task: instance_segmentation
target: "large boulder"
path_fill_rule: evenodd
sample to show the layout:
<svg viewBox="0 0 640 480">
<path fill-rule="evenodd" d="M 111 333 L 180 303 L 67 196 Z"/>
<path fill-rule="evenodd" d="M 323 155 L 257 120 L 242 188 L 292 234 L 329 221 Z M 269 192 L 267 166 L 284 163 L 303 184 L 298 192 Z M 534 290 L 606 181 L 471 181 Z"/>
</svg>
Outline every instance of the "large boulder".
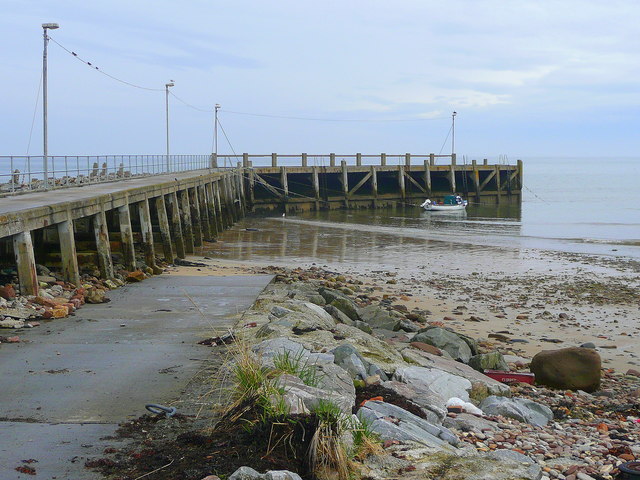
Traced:
<svg viewBox="0 0 640 480">
<path fill-rule="evenodd" d="M 336 307 L 332 305 L 325 305 L 324 310 L 328 313 L 334 318 L 336 322 L 349 325 L 353 325 L 354 321 L 349 318 L 349 317 Z"/>
<path fill-rule="evenodd" d="M 471 349 L 465 340 L 453 332 L 439 327 L 431 327 L 433 328 L 423 329 L 413 337 L 412 341 L 426 343 L 434 346 L 446 351 L 456 360 L 467 363 L 472 355 Z"/>
<path fill-rule="evenodd" d="M 359 313 L 362 320 L 367 323 L 373 328 L 380 329 L 384 329 L 394 331 L 400 330 L 401 324 L 401 319 L 391 314 L 386 310 L 374 305 L 369 305 L 369 306 L 362 308 Z"/>
<path fill-rule="evenodd" d="M 301 477 L 296 473 L 285 470 L 269 471 L 264 474 L 262 474 L 251 468 L 246 466 L 242 466 L 233 473 L 229 478 L 229 480 L 301 480 Z"/>
<path fill-rule="evenodd" d="M 351 344 L 344 344 L 337 347 L 330 352 L 334 355 L 334 363 L 339 366 L 349 373 L 353 379 L 365 380 L 368 376 L 368 366 L 369 364 Z"/>
<path fill-rule="evenodd" d="M 467 379 L 477 391 L 485 391 L 489 394 L 504 396 L 511 396 L 511 390 L 508 386 L 491 378 L 464 364 L 445 357 L 431 354 L 424 351 L 409 347 L 401 351 L 403 358 L 409 363 L 431 369 L 435 369 L 444 371 L 453 375 L 459 376 Z"/>
<path fill-rule="evenodd" d="M 448 399 L 454 397 L 460 398 L 465 401 L 469 401 L 469 392 L 472 387 L 471 382 L 465 378 L 437 369 L 411 366 L 398 368 L 393 375 L 394 380 L 405 383 L 409 386 L 428 402 L 443 409 Z"/>
<path fill-rule="evenodd" d="M 489 396 L 481 402 L 479 407 L 485 414 L 492 415 L 500 415 L 537 426 L 541 427 L 546 425 L 549 421 L 553 419 L 553 412 L 547 407 L 527 399 L 519 398 L 510 398 L 494 396 Z"/>
<path fill-rule="evenodd" d="M 496 370 L 509 371 L 509 368 L 501 353 L 496 351 L 494 352 L 484 354 L 480 354 L 472 356 L 468 363 L 469 366 L 478 371 L 483 373 L 486 369 Z"/>
<path fill-rule="evenodd" d="M 449 429 L 431 423 L 397 406 L 380 401 L 368 401 L 358 410 L 358 416 L 371 422 L 371 429 L 384 440 L 413 441 L 431 447 L 435 447 L 445 450 L 458 445 L 458 438 Z"/>
<path fill-rule="evenodd" d="M 601 357 L 594 349 L 575 347 L 561 349 L 543 351 L 534 356 L 531 362 L 530 369 L 535 375 L 536 383 L 554 388 L 586 391 L 591 392 L 598 390 L 600 386 L 601 376 Z"/>
<path fill-rule="evenodd" d="M 273 402 L 279 404 L 282 399 L 289 409 L 291 414 L 303 414 L 312 412 L 315 409 L 323 402 L 331 402 L 337 405 L 345 415 L 350 415 L 355 401 L 355 389 L 353 395 L 346 395 L 344 391 L 340 393 L 328 390 L 324 388 L 307 385 L 295 375 L 284 374 L 277 379 L 277 384 L 284 392 L 281 398 L 274 398 Z"/>
<path fill-rule="evenodd" d="M 352 320 L 360 320 L 359 310 L 357 305 L 351 300 L 345 297 L 343 298 L 336 298 L 329 304 L 337 308 L 345 314 Z"/>
</svg>

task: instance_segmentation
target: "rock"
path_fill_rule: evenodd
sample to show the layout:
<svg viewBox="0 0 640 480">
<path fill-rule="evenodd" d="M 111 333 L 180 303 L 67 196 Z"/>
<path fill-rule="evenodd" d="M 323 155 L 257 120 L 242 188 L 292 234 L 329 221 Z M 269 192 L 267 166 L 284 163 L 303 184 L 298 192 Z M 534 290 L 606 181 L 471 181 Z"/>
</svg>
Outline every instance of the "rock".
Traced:
<svg viewBox="0 0 640 480">
<path fill-rule="evenodd" d="M 229 480 L 263 480 L 264 476 L 253 469 L 244 465 L 234 472 L 229 478 Z"/>
<path fill-rule="evenodd" d="M 400 318 L 400 322 L 399 329 L 403 331 L 411 333 L 416 332 L 417 332 L 422 328 L 411 321 L 405 318 Z"/>
<path fill-rule="evenodd" d="M 343 413 L 350 415 L 355 401 L 355 389 L 353 389 L 354 395 L 350 396 L 325 390 L 326 389 L 306 385 L 297 377 L 288 374 L 284 374 L 278 378 L 277 383 L 280 388 L 284 389 L 283 398 L 285 403 L 290 409 L 292 414 L 308 413 L 314 410 L 320 402 L 325 401 L 335 403 Z M 273 400 L 277 402 L 278 398 Z"/>
<path fill-rule="evenodd" d="M 413 441 L 431 447 L 436 447 L 443 450 L 447 450 L 454 446 L 458 445 L 458 438 L 447 428 L 435 425 L 397 406 L 380 401 L 368 401 L 358 410 L 358 416 L 372 422 L 371 429 L 384 440 Z"/>
<path fill-rule="evenodd" d="M 68 307 L 67 307 L 63 305 L 58 305 L 52 309 L 52 318 L 56 318 L 56 319 L 68 317 L 69 313 Z"/>
<path fill-rule="evenodd" d="M 265 480 L 302 480 L 300 476 L 296 473 L 285 470 L 272 470 L 274 471 L 269 471 L 265 473 Z"/>
<path fill-rule="evenodd" d="M 359 321 L 353 321 L 352 324 L 353 326 L 366 333 L 371 335 L 373 332 L 372 328 L 365 322 L 361 321 L 357 320 Z M 347 322 L 342 322 L 345 323 Z"/>
<path fill-rule="evenodd" d="M 418 350 L 411 348 L 406 348 L 400 352 L 407 362 L 416 364 L 422 367 L 433 369 L 441 370 L 466 379 L 472 384 L 472 388 L 481 386 L 489 394 L 504 396 L 511 396 L 511 391 L 508 386 L 491 378 L 464 364 L 453 360 L 453 359 L 430 354 L 424 351 Z"/>
<path fill-rule="evenodd" d="M 4 320 L 0 320 L 0 328 L 22 328 L 25 326 L 25 322 L 21 319 L 17 319 L 5 318 Z"/>
<path fill-rule="evenodd" d="M 13 300 L 16 296 L 16 292 L 14 286 L 11 284 L 6 284 L 8 285 L 0 286 L 0 297 L 5 299 L 6 300 Z"/>
<path fill-rule="evenodd" d="M 448 416 L 444 419 L 443 424 L 446 428 L 455 429 L 464 432 L 472 432 L 481 433 L 488 430 L 492 431 L 497 429 L 496 423 L 474 415 L 466 413 L 460 413 L 453 417 Z"/>
<path fill-rule="evenodd" d="M 625 375 L 629 375 L 633 376 L 640 377 L 640 371 L 639 371 L 635 369 L 629 369 L 625 374 Z"/>
<path fill-rule="evenodd" d="M 128 273 L 125 280 L 131 283 L 140 282 L 146 278 L 145 274 L 143 271 L 139 270 L 135 270 L 135 271 Z"/>
<path fill-rule="evenodd" d="M 400 318 L 394 317 L 386 310 L 374 305 L 370 305 L 360 310 L 360 319 L 368 324 L 373 328 L 384 329 L 394 331 L 398 331 L 400 328 L 401 322 Z"/>
<path fill-rule="evenodd" d="M 438 369 L 421 367 L 399 367 L 394 374 L 393 379 L 407 384 L 420 395 L 424 395 L 433 404 L 443 409 L 447 400 L 452 397 L 457 397 L 467 401 L 469 400 L 469 392 L 472 386 L 470 381 L 462 377 L 454 375 Z"/>
<path fill-rule="evenodd" d="M 273 357 L 287 352 L 294 358 L 298 357 L 303 361 L 307 361 L 311 353 L 309 350 L 305 349 L 303 345 L 283 337 L 279 337 L 277 338 L 265 340 L 253 346 L 252 351 L 260 358 L 263 363 L 265 362 L 269 364 L 268 360 L 271 360 L 270 364 L 273 365 Z"/>
<path fill-rule="evenodd" d="M 579 346 L 582 348 L 596 349 L 596 345 L 592 342 L 586 342 Z"/>
<path fill-rule="evenodd" d="M 270 313 L 276 317 L 278 318 L 282 318 L 289 314 L 293 312 L 293 311 L 278 305 L 274 305 L 270 312 Z"/>
<path fill-rule="evenodd" d="M 352 379 L 358 379 L 363 380 L 368 377 L 368 366 L 369 364 L 351 344 L 343 344 L 331 351 L 334 356 L 334 363 L 339 366 L 350 374 Z"/>
<path fill-rule="evenodd" d="M 479 372 L 484 373 L 484 370 L 490 369 L 495 370 L 509 371 L 509 368 L 501 353 L 496 351 L 496 352 L 475 355 L 469 360 L 468 365 Z"/>
<path fill-rule="evenodd" d="M 421 330 L 413 337 L 413 341 L 426 343 L 437 347 L 448 352 L 454 359 L 462 362 L 467 363 L 473 354 L 466 341 L 454 333 L 439 327 L 432 327 L 430 328 Z"/>
<path fill-rule="evenodd" d="M 321 307 L 313 303 L 294 300 L 292 300 L 285 303 L 284 306 L 289 309 L 307 316 L 312 317 L 317 320 L 322 327 L 320 328 L 330 329 L 335 326 L 336 322 L 332 316 Z"/>
<path fill-rule="evenodd" d="M 549 421 L 553 419 L 553 412 L 547 407 L 527 399 L 519 398 L 510 398 L 494 396 L 489 396 L 480 403 L 480 409 L 488 415 L 500 415 L 511 418 L 540 427 L 545 426 Z"/>
<path fill-rule="evenodd" d="M 356 393 L 352 377 L 347 371 L 334 363 L 319 362 L 312 365 L 316 368 L 318 385 L 316 386 L 325 391 L 331 392 L 350 400 L 352 407 L 355 403 Z"/>
<path fill-rule="evenodd" d="M 414 341 L 410 343 L 410 346 L 414 348 L 434 355 L 441 356 L 443 355 L 443 352 L 439 348 L 432 345 L 426 343 Z"/>
<path fill-rule="evenodd" d="M 110 300 L 106 296 L 106 291 L 102 289 L 98 288 L 89 288 L 85 296 L 86 303 L 94 304 L 98 304 L 107 302 Z"/>
<path fill-rule="evenodd" d="M 345 297 L 346 298 L 336 298 L 329 304 L 334 306 L 347 315 L 350 319 L 355 320 L 361 320 L 360 316 L 358 312 L 358 308 L 356 304 L 351 300 Z"/>
<path fill-rule="evenodd" d="M 542 477 L 541 468 L 529 457 L 513 450 L 503 449 L 502 449 L 487 453 L 486 457 L 504 461 L 506 460 L 515 462 L 527 467 L 525 474 L 515 478 L 525 478 L 538 479 Z"/>
<path fill-rule="evenodd" d="M 398 395 L 407 399 L 416 405 L 420 408 L 427 421 L 434 424 L 442 424 L 447 414 L 446 409 L 442 406 L 434 405 L 433 398 L 435 397 L 420 394 L 410 386 L 404 383 L 397 381 L 391 380 L 382 382 L 382 387 L 392 391 Z"/>
<path fill-rule="evenodd" d="M 37 277 L 37 281 L 41 283 L 50 284 L 50 283 L 54 283 L 58 280 L 54 277 L 49 275 L 38 275 Z"/>
<path fill-rule="evenodd" d="M 599 389 L 601 376 L 601 357 L 595 350 L 577 347 L 571 347 L 562 349 L 543 351 L 534 356 L 531 362 L 530 369 L 535 375 L 536 383 L 554 388 L 576 390 L 583 390 L 587 392 L 592 392 Z"/>
<path fill-rule="evenodd" d="M 332 305 L 325 305 L 324 309 L 328 313 L 334 318 L 336 322 L 349 325 L 353 325 L 354 321 L 349 318 L 349 317 L 336 307 Z"/>
</svg>

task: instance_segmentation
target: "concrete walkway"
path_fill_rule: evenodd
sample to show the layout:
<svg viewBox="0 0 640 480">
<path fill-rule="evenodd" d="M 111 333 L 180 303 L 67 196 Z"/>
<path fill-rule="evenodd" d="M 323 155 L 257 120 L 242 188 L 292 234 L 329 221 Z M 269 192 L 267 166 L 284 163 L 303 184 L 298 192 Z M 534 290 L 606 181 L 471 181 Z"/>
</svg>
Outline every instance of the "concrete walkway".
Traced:
<svg viewBox="0 0 640 480">
<path fill-rule="evenodd" d="M 175 399 L 212 351 L 197 344 L 197 340 L 211 336 L 214 330 L 220 333 L 234 323 L 233 317 L 250 306 L 261 291 L 271 280 L 272 276 L 182 276 L 162 275 L 138 284 L 128 285 L 110 293 L 112 303 L 84 306 L 75 317 L 42 323 L 40 327 L 20 333 L 21 338 L 32 342 L 15 345 L 3 345 L 0 349 L 0 372 L 2 380 L 0 391 L 0 478 L 4 480 L 32 478 L 83 479 L 102 478 L 83 467 L 87 457 L 99 455 L 107 444 L 99 438 L 113 434 L 119 422 L 135 418 L 145 413 L 144 405 L 148 403 L 168 403 Z M 30 458 L 38 461 L 27 465 L 36 469 L 37 477 L 18 473 L 15 469 Z"/>
</svg>

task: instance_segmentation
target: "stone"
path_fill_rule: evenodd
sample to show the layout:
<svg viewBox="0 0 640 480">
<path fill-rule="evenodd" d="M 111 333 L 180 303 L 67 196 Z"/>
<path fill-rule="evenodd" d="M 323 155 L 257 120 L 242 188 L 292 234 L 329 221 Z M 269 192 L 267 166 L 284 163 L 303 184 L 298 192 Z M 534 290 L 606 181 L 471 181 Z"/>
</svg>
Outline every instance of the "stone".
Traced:
<svg viewBox="0 0 640 480">
<path fill-rule="evenodd" d="M 229 480 L 263 480 L 264 476 L 253 469 L 247 466 L 243 466 L 236 470 L 229 478 Z"/>
<path fill-rule="evenodd" d="M 393 316 L 386 310 L 374 305 L 370 305 L 360 310 L 360 319 L 368 324 L 373 328 L 389 330 L 393 331 L 397 331 L 400 329 L 401 319 Z"/>
<path fill-rule="evenodd" d="M 547 407 L 527 399 L 519 398 L 510 398 L 494 396 L 489 396 L 480 403 L 479 408 L 488 415 L 500 415 L 540 427 L 546 426 L 549 421 L 553 419 L 553 412 Z"/>
<path fill-rule="evenodd" d="M 348 344 L 343 344 L 330 351 L 334 356 L 334 363 L 339 366 L 350 374 L 352 379 L 358 379 L 363 380 L 368 377 L 368 363 L 352 345 Z"/>
<path fill-rule="evenodd" d="M 310 351 L 304 348 L 304 346 L 285 337 L 279 337 L 277 338 L 265 340 L 253 346 L 252 350 L 261 360 L 265 364 L 273 366 L 273 357 L 287 352 L 294 358 L 299 358 L 303 361 L 307 361 L 311 353 Z"/>
<path fill-rule="evenodd" d="M 511 391 L 509 386 L 495 380 L 462 363 L 453 360 L 453 359 L 430 354 L 424 351 L 411 348 L 406 348 L 400 352 L 403 357 L 408 363 L 412 363 L 427 368 L 441 370 L 466 379 L 472 384 L 472 388 L 482 387 L 489 394 L 504 396 L 511 396 Z"/>
<path fill-rule="evenodd" d="M 462 362 L 467 363 L 473 354 L 466 341 L 454 333 L 443 328 L 436 327 L 426 329 L 422 329 L 413 337 L 413 341 L 426 343 L 437 347 L 448 352 L 454 359 Z"/>
<path fill-rule="evenodd" d="M 458 446 L 458 437 L 445 427 L 435 425 L 395 405 L 376 400 L 366 402 L 358 411 L 358 417 L 368 419 L 371 423 L 371 430 L 380 435 L 383 440 L 412 441 L 431 447 L 436 447 L 443 450 L 449 450 L 453 446 Z"/>
<path fill-rule="evenodd" d="M 596 345 L 592 342 L 587 342 L 580 345 L 581 348 L 585 348 L 596 349 Z"/>
<path fill-rule="evenodd" d="M 543 351 L 534 356 L 531 362 L 530 369 L 535 375 L 536 383 L 554 388 L 574 390 L 583 390 L 587 392 L 593 392 L 599 389 L 601 377 L 601 357 L 594 349 L 575 347 Z"/>
<path fill-rule="evenodd" d="M 90 288 L 87 292 L 85 298 L 86 303 L 95 304 L 104 303 L 110 301 L 106 297 L 106 292 L 104 289 L 96 288 Z"/>
<path fill-rule="evenodd" d="M 18 319 L 6 318 L 2 320 L 0 320 L 0 328 L 22 328 L 25 326 L 25 322 L 21 319 Z"/>
<path fill-rule="evenodd" d="M 535 463 L 533 459 L 525 455 L 513 450 L 501 449 L 486 454 L 487 457 L 504 461 L 505 460 L 512 461 L 528 467 L 526 467 L 526 473 L 524 477 L 525 478 L 537 479 L 542 477 L 541 467 Z"/>
<path fill-rule="evenodd" d="M 128 273 L 125 280 L 128 282 L 132 283 L 139 282 L 145 279 L 146 277 L 144 272 L 140 270 L 136 270 Z"/>
<path fill-rule="evenodd" d="M 336 322 L 349 325 L 353 325 L 354 321 L 352 320 L 338 308 L 332 305 L 325 305 L 324 310 L 328 313 L 334 318 Z"/>
<path fill-rule="evenodd" d="M 63 305 L 58 305 L 52 309 L 52 318 L 56 318 L 56 319 L 68 317 L 69 311 L 67 307 Z"/>
<path fill-rule="evenodd" d="M 468 365 L 474 369 L 482 373 L 487 369 L 496 370 L 509 371 L 509 368 L 501 353 L 496 351 L 489 353 L 475 355 L 470 358 Z"/>
<path fill-rule="evenodd" d="M 629 375 L 633 376 L 640 377 L 640 371 L 635 369 L 628 369 L 625 375 Z"/>
<path fill-rule="evenodd" d="M 357 320 L 359 321 L 354 321 L 352 322 L 353 326 L 366 333 L 371 335 L 373 333 L 373 329 L 365 322 L 361 321 Z M 347 322 L 342 322 L 345 323 Z"/>
<path fill-rule="evenodd" d="M 439 348 L 432 345 L 426 343 L 414 341 L 410 343 L 410 346 L 414 348 L 434 355 L 441 356 L 443 355 L 443 351 L 439 349 Z"/>
<path fill-rule="evenodd" d="M 289 314 L 293 312 L 293 311 L 278 305 L 274 305 L 276 306 L 273 306 L 270 312 L 273 315 L 278 318 L 282 318 Z"/>
<path fill-rule="evenodd" d="M 398 395 L 407 399 L 416 405 L 420 408 L 427 421 L 434 424 L 442 424 L 447 414 L 446 409 L 442 406 L 435 405 L 433 395 L 429 396 L 422 393 L 418 393 L 414 388 L 404 383 L 392 380 L 382 382 L 382 387 L 392 391 Z"/>
<path fill-rule="evenodd" d="M 350 399 L 352 407 L 355 403 L 356 393 L 352 377 L 348 372 L 339 366 L 331 362 L 318 362 L 312 364 L 316 370 L 318 383 L 317 387 L 325 391 L 331 392 L 346 398 Z M 309 360 L 313 361 L 314 357 L 312 353 Z"/>
<path fill-rule="evenodd" d="M 431 403 L 441 408 L 444 408 L 447 400 L 452 397 L 457 397 L 467 401 L 469 400 L 469 392 L 472 387 L 471 382 L 465 378 L 451 374 L 442 370 L 411 366 L 398 368 L 393 375 L 393 379 L 407 384 L 419 394 L 427 397 Z"/>
<path fill-rule="evenodd" d="M 47 298 L 41 295 L 40 296 L 36 296 L 33 301 L 35 303 L 39 305 L 50 307 L 55 307 L 57 304 L 53 299 Z"/>
<path fill-rule="evenodd" d="M 307 297 L 307 298 L 309 302 L 319 306 L 325 306 L 326 304 L 326 300 L 321 295 L 317 294 L 312 294 Z"/>
<path fill-rule="evenodd" d="M 358 312 L 358 308 L 356 304 L 351 300 L 347 298 L 336 298 L 329 304 L 334 306 L 347 315 L 350 319 L 355 320 L 361 320 L 360 316 Z"/>
<path fill-rule="evenodd" d="M 282 374 L 277 381 L 277 385 L 284 390 L 283 397 L 285 403 L 291 409 L 291 413 L 306 413 L 311 412 L 322 402 L 331 402 L 336 404 L 343 413 L 350 415 L 355 401 L 355 388 L 351 384 L 354 394 L 350 396 L 343 393 L 336 393 L 322 388 L 306 385 L 298 377 L 287 374 Z"/>
<path fill-rule="evenodd" d="M 6 300 L 13 300 L 16 296 L 16 292 L 14 286 L 11 284 L 6 284 L 8 285 L 0 286 L 0 297 Z"/>
<path fill-rule="evenodd" d="M 468 413 L 460 413 L 453 417 L 446 417 L 443 422 L 443 426 L 464 432 L 470 432 L 481 433 L 485 431 L 494 431 L 498 429 L 496 423 Z"/>
</svg>

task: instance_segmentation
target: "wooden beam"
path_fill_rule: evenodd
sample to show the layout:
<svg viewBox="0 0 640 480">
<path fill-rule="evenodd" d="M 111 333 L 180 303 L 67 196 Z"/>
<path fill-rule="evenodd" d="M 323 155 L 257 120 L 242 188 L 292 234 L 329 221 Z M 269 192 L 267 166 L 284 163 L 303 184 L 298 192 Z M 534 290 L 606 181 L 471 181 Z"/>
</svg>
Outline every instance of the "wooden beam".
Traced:
<svg viewBox="0 0 640 480">
<path fill-rule="evenodd" d="M 258 174 L 256 172 L 255 176 L 256 180 L 262 185 L 269 191 L 279 198 L 282 198 L 284 195 L 279 192 Z"/>
<path fill-rule="evenodd" d="M 421 191 L 424 193 L 426 193 L 426 192 L 425 188 L 420 185 L 410 174 L 410 173 L 405 171 L 404 173 L 407 179 Z"/>
<path fill-rule="evenodd" d="M 480 192 L 483 191 L 483 190 L 489 182 L 495 176 L 496 172 L 494 169 L 485 179 L 480 185 L 479 190 Z"/>
<path fill-rule="evenodd" d="M 371 177 L 373 173 L 369 172 L 348 192 L 349 197 L 350 196 L 360 189 Z"/>
</svg>

